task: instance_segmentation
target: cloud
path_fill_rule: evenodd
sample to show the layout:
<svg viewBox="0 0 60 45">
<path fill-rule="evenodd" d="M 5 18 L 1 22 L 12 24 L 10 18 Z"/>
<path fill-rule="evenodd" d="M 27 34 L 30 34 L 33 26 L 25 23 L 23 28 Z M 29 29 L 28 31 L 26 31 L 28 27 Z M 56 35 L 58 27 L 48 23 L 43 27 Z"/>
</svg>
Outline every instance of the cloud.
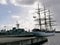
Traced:
<svg viewBox="0 0 60 45">
<path fill-rule="evenodd" d="M 16 15 L 12 15 L 12 18 L 15 19 L 19 19 L 20 17 Z"/>
<path fill-rule="evenodd" d="M 4 29 L 9 30 L 13 28 L 11 27 L 16 27 L 16 25 L 14 24 L 1 24 L 0 26 L 0 30 Z"/>
<path fill-rule="evenodd" d="M 16 2 L 18 2 L 20 4 L 26 5 L 30 5 L 34 3 L 36 0 L 16 0 Z"/>
<path fill-rule="evenodd" d="M 0 0 L 0 4 L 9 4 L 7 5 L 11 4 L 15 6 L 27 7 L 29 7 L 33 6 L 33 4 L 38 0 Z"/>
<path fill-rule="evenodd" d="M 25 7 L 23 11 L 20 11 L 23 13 L 14 14 L 16 15 L 11 15 L 11 17 L 13 21 L 13 23 L 17 23 L 15 22 L 18 21 L 20 25 L 20 28 L 31 29 L 35 26 L 34 25 L 33 22 L 34 24 L 33 19 L 33 15 L 30 13 L 29 12 L 30 10 L 26 8 Z"/>
<path fill-rule="evenodd" d="M 9 3 L 16 6 L 26 5 L 30 5 L 34 3 L 36 0 L 0 0 L 0 4 L 9 4 Z"/>
<path fill-rule="evenodd" d="M 7 4 L 7 0 L 0 0 L 0 4 L 4 4 L 5 6 Z"/>
<path fill-rule="evenodd" d="M 10 0 L 12 4 L 17 5 L 18 3 L 18 5 L 22 4 L 25 5 L 29 5 L 33 4 L 36 0 Z"/>
<path fill-rule="evenodd" d="M 30 7 L 38 0 L 12 0 L 8 1 L 13 5 L 16 6 L 26 7 Z"/>
</svg>

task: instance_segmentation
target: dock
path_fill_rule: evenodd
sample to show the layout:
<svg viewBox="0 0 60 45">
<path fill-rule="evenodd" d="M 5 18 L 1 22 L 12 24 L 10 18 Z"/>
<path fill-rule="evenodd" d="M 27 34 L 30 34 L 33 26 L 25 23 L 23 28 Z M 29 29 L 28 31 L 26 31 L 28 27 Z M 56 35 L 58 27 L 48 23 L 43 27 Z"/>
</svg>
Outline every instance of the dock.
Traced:
<svg viewBox="0 0 60 45">
<path fill-rule="evenodd" d="M 47 38 L 37 37 L 0 37 L 0 45 L 39 45 L 45 42 L 47 42 Z"/>
</svg>

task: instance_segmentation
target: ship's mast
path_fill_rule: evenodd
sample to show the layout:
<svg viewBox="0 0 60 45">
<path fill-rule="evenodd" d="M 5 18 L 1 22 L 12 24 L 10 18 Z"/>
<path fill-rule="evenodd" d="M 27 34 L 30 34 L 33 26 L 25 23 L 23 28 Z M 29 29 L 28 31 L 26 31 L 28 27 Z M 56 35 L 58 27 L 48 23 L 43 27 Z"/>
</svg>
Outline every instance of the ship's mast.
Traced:
<svg viewBox="0 0 60 45">
<path fill-rule="evenodd" d="M 39 1 L 38 3 L 38 7 L 37 11 L 38 19 L 35 19 L 36 22 L 37 20 L 39 24 L 35 24 L 39 26 L 40 30 L 42 30 L 42 25 L 46 26 L 45 27 L 45 31 L 46 29 L 47 31 L 49 26 L 50 30 L 54 30 L 52 28 L 52 23 L 51 25 L 52 20 L 51 22 L 50 10 L 45 9 L 45 5 L 43 9 L 42 10 L 39 6 Z M 42 14 L 40 13 L 43 13 L 44 17 L 42 19 L 41 16 Z M 44 23 L 41 22 L 44 21 Z M 46 14 L 49 13 L 48 15 Z M 36 18 L 35 16 L 34 18 Z M 48 16 L 48 17 L 47 18 L 47 16 Z M 44 28 L 43 27 L 43 29 L 44 29 Z"/>
<path fill-rule="evenodd" d="M 44 9 L 41 10 L 40 6 L 39 8 L 39 1 L 38 4 L 38 10 L 37 8 L 38 19 L 35 20 L 37 20 L 39 24 L 36 25 L 39 25 L 40 30 L 42 30 L 42 25 L 46 26 L 45 27 L 45 30 L 48 30 L 48 27 L 50 27 L 50 30 L 52 30 L 52 23 L 51 25 L 52 20 L 51 22 L 50 11 L 49 10 L 47 11 L 47 8 L 46 10 L 44 5 Z M 44 18 L 41 18 L 41 14 L 42 16 L 41 12 L 43 12 L 44 16 Z M 49 13 L 49 17 L 47 19 L 47 12 L 50 12 Z M 48 21 L 47 20 L 49 20 L 49 24 Z M 41 22 L 44 21 L 44 23 Z M 48 26 L 48 25 L 49 25 L 50 26 Z"/>
<path fill-rule="evenodd" d="M 38 20 L 39 24 L 36 25 L 39 25 L 40 31 L 42 29 L 42 25 L 46 25 L 45 26 L 46 31 L 47 29 L 47 20 L 46 22 L 47 18 L 46 20 L 46 14 L 45 9 L 46 11 L 45 6 L 43 10 L 41 10 L 41 8 L 39 6 L 39 1 L 38 4 L 38 10 L 37 8 L 38 19 L 35 20 Z M 42 19 L 41 16 L 41 12 L 44 11 L 44 18 Z M 44 20 L 45 21 L 44 24 L 42 24 L 42 20 Z"/>
<path fill-rule="evenodd" d="M 46 11 L 45 7 L 44 5 L 44 17 L 45 25 L 44 23 L 46 31 L 48 26 L 47 25 L 47 19 L 46 16 L 47 18 L 46 13 L 45 9 Z"/>
<path fill-rule="evenodd" d="M 38 10 L 37 14 L 38 14 L 39 21 L 40 31 L 42 27 L 41 20 L 41 16 L 40 11 L 41 13 L 39 6 L 39 1 L 38 3 L 38 7 L 37 12 Z"/>
<path fill-rule="evenodd" d="M 52 23 L 51 19 L 50 10 L 48 10 L 49 14 L 49 18 L 48 16 L 49 20 L 50 31 L 51 29 L 52 31 L 52 25 L 51 21 Z"/>
</svg>

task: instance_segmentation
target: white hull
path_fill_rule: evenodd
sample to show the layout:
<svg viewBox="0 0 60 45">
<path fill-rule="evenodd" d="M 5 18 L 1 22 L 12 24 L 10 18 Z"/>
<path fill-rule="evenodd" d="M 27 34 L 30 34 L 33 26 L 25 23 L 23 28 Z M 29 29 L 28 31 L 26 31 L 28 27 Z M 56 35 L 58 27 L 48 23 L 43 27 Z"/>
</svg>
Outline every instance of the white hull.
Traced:
<svg viewBox="0 0 60 45">
<path fill-rule="evenodd" d="M 51 33 L 47 32 L 33 32 L 34 35 L 40 37 L 45 37 L 54 36 L 56 34 L 53 32 L 49 32 Z"/>
</svg>

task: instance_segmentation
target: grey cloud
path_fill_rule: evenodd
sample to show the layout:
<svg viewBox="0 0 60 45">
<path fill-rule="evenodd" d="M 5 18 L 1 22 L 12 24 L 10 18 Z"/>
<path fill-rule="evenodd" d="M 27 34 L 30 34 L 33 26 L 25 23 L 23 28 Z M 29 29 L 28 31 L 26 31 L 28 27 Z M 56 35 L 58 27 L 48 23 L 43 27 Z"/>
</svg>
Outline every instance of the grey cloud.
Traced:
<svg viewBox="0 0 60 45">
<path fill-rule="evenodd" d="M 29 5 L 33 4 L 36 0 L 23 0 L 19 1 L 21 0 L 17 0 L 15 1 L 19 3 L 17 4 Z"/>
</svg>

